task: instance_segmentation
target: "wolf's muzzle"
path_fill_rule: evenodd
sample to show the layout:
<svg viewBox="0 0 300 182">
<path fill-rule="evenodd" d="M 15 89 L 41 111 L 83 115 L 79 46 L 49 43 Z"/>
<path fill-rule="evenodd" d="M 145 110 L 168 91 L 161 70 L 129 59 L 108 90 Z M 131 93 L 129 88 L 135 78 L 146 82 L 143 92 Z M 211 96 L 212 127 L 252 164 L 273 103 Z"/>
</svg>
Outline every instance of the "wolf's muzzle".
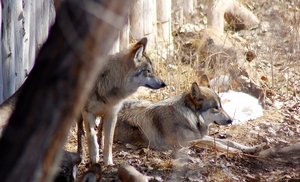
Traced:
<svg viewBox="0 0 300 182">
<path fill-rule="evenodd" d="M 149 85 L 151 84 L 145 84 L 146 87 L 153 89 L 159 89 L 164 87 L 167 86 L 163 81 L 161 83 L 153 84 Z"/>
<path fill-rule="evenodd" d="M 224 125 L 231 124 L 233 121 L 230 119 L 225 121 L 227 122 L 225 123 L 223 123 L 221 124 L 215 121 L 214 122 L 215 124 L 220 125 Z"/>
<path fill-rule="evenodd" d="M 163 81 L 161 84 L 161 88 L 166 87 L 167 86 Z"/>
</svg>

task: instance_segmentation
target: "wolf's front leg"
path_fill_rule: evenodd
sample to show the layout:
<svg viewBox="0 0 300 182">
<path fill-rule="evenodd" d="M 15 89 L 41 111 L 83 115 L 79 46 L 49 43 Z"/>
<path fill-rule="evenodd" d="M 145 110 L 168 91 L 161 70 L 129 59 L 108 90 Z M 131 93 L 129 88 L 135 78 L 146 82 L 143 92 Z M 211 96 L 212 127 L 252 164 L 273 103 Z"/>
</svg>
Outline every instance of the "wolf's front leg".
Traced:
<svg viewBox="0 0 300 182">
<path fill-rule="evenodd" d="M 258 145 L 252 146 L 246 146 L 242 144 L 232 141 L 228 140 L 217 139 L 216 141 L 228 146 L 239 150 L 245 153 L 256 153 L 261 151 L 266 144 L 264 143 Z"/>
<path fill-rule="evenodd" d="M 115 111 L 105 116 L 103 121 L 104 137 L 104 146 L 103 150 L 104 164 L 107 165 L 113 165 L 112 153 L 112 149 L 114 132 L 117 120 L 117 112 Z"/>
<path fill-rule="evenodd" d="M 261 151 L 265 145 L 264 143 L 260 145 L 250 146 L 246 146 L 242 144 L 232 141 L 224 139 L 212 138 L 214 137 L 209 136 L 205 136 L 200 140 L 204 141 L 209 142 L 214 146 L 220 150 L 226 151 L 230 151 L 234 152 L 238 150 L 243 152 L 246 153 L 255 153 Z"/>
<path fill-rule="evenodd" d="M 95 128 L 95 118 L 94 114 L 86 112 L 83 112 L 82 114 L 84 122 L 87 137 L 88 149 L 90 158 L 92 163 L 98 163 L 99 161 L 99 146 L 97 140 L 97 134 Z"/>
</svg>

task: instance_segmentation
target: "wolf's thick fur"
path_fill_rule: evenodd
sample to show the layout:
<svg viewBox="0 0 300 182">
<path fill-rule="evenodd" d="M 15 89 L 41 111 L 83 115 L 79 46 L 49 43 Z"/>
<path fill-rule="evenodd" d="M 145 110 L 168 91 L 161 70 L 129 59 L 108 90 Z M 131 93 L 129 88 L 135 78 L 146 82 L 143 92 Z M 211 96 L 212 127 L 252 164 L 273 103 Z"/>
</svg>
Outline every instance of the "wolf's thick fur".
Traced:
<svg viewBox="0 0 300 182">
<path fill-rule="evenodd" d="M 141 136 L 137 139 L 145 141 L 137 141 L 142 142 L 148 141 L 150 145 L 155 148 L 169 148 L 184 145 L 189 141 L 202 138 L 203 136 L 207 134 L 208 125 L 214 122 L 221 125 L 226 125 L 233 121 L 222 108 L 220 100 L 217 94 L 211 89 L 207 87 L 199 87 L 195 81 L 191 86 L 191 90 L 180 95 L 155 103 L 144 103 L 141 101 L 129 101 L 125 102 L 123 108 L 119 114 L 119 119 L 115 137 L 118 140 L 124 140 L 127 138 L 132 141 L 136 139 L 125 137 L 128 136 Z M 205 77 L 205 83 L 207 83 L 207 77 Z M 139 135 L 136 133 L 141 132 Z"/>
<path fill-rule="evenodd" d="M 192 142 L 199 141 L 204 145 L 214 146 L 221 150 L 226 150 L 235 151 L 240 150 L 244 152 L 255 152 L 261 149 L 260 146 L 249 147 L 233 142 L 219 139 L 215 139 L 207 135 L 208 125 L 212 123 L 223 125 L 231 124 L 232 120 L 222 108 L 220 100 L 217 94 L 211 89 L 207 87 L 198 87 L 197 83 L 193 83 L 190 91 L 174 97 L 155 103 L 139 100 L 129 100 L 124 102 L 123 106 L 118 115 L 118 120 L 115 133 L 115 140 L 124 143 L 130 143 L 142 146 L 149 146 L 155 149 L 166 149 L 175 148 L 186 145 Z M 202 76 L 201 81 L 201 85 L 209 86 L 207 76 Z"/>
<path fill-rule="evenodd" d="M 103 124 L 104 138 L 104 146 L 103 148 L 104 162 L 107 166 L 113 164 L 112 155 L 112 146 L 115 126 L 117 121 L 117 114 L 122 105 L 122 101 L 137 90 L 141 85 L 153 89 L 158 89 L 167 85 L 159 78 L 155 76 L 151 62 L 144 52 L 147 44 L 147 39 L 143 38 L 137 43 L 127 52 L 120 53 L 110 57 L 108 63 L 99 76 L 96 84 L 83 110 L 82 115 L 84 121 L 87 134 L 89 151 L 92 163 L 97 163 L 99 160 L 99 146 L 97 141 L 97 137 L 95 129 L 95 116 L 101 116 L 101 120 Z"/>
</svg>

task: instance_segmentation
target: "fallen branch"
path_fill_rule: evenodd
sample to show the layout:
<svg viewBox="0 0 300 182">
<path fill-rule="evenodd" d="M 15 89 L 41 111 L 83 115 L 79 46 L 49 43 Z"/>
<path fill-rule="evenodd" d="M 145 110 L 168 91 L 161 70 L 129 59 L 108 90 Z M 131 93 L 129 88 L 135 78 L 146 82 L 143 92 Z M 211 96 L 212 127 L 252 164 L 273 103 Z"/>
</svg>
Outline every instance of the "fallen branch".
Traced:
<svg viewBox="0 0 300 182">
<path fill-rule="evenodd" d="M 220 151 L 232 153 L 241 152 L 251 154 L 256 153 L 262 150 L 265 145 L 265 143 L 259 145 L 251 146 L 246 146 L 239 143 L 227 140 L 215 138 L 208 136 L 204 136 L 202 139 L 196 140 L 191 141 L 192 146 L 193 145 L 205 147 L 211 147 L 216 149 Z"/>
</svg>

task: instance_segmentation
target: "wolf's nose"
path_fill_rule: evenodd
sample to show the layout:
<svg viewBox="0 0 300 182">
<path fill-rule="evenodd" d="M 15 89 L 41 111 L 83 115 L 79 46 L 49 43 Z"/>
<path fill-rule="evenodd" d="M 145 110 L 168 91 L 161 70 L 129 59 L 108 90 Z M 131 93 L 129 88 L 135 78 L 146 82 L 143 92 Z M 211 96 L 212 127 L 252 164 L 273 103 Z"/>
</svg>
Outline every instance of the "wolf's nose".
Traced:
<svg viewBox="0 0 300 182">
<path fill-rule="evenodd" d="M 228 125 L 229 124 L 233 122 L 230 118 L 229 120 L 227 120 Z"/>
<path fill-rule="evenodd" d="M 163 81 L 161 84 L 161 87 L 163 87 L 167 86 Z"/>
</svg>

